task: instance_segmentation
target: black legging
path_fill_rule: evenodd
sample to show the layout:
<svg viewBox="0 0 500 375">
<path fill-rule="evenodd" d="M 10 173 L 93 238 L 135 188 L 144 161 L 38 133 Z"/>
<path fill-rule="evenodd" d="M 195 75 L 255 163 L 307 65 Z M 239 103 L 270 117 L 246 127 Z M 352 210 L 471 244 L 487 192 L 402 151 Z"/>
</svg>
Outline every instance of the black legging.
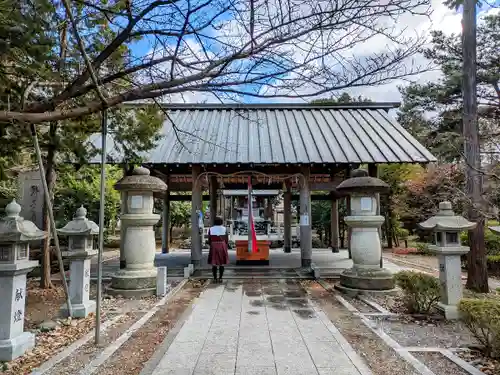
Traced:
<svg viewBox="0 0 500 375">
<path fill-rule="evenodd" d="M 224 271 L 224 266 L 212 266 L 212 272 L 214 279 L 217 279 L 217 268 L 219 268 L 219 278 L 222 279 Z"/>
</svg>

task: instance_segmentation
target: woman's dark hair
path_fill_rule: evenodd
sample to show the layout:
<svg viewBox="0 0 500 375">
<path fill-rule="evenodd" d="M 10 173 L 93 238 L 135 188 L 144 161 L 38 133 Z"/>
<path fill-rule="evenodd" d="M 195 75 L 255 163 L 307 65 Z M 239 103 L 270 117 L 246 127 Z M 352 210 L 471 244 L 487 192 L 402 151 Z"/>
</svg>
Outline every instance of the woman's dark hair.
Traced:
<svg viewBox="0 0 500 375">
<path fill-rule="evenodd" d="M 216 216 L 218 217 L 215 217 L 214 221 L 214 225 L 218 226 L 223 225 L 223 220 L 220 216 Z"/>
</svg>

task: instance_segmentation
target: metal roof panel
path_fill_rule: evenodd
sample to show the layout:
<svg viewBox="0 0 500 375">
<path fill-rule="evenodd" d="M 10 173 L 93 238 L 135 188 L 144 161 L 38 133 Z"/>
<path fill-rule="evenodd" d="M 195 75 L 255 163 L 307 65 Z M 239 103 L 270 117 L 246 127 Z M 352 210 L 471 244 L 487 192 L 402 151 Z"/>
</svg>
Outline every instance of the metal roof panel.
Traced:
<svg viewBox="0 0 500 375">
<path fill-rule="evenodd" d="M 271 164 L 318 163 L 373 163 L 404 162 L 423 163 L 435 161 L 435 157 L 427 150 L 386 112 L 391 106 L 386 103 L 368 105 L 323 106 L 289 105 L 176 105 L 165 107 L 168 114 L 161 131 L 162 136 L 156 147 L 144 155 L 144 163 L 163 164 L 232 164 L 238 163 Z M 109 155 L 118 160 L 120 155 L 119 148 L 108 135 Z M 93 134 L 89 140 L 96 148 L 100 147 L 100 134 Z M 97 156 L 90 162 L 98 163 L 101 157 Z"/>
</svg>

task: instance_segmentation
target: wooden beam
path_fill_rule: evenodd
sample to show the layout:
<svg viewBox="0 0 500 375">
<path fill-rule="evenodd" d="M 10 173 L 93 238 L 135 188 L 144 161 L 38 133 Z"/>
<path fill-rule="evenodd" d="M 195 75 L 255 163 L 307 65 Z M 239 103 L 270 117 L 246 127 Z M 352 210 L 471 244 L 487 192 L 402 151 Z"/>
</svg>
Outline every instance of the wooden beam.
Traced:
<svg viewBox="0 0 500 375">
<path fill-rule="evenodd" d="M 311 191 L 335 191 L 337 186 L 343 181 L 343 177 L 335 177 L 335 179 L 331 181 L 327 182 L 310 182 Z M 283 190 L 283 182 L 277 183 L 257 183 L 252 186 L 256 190 Z M 190 191 L 192 187 L 191 186 L 191 182 L 179 182 L 171 181 L 168 186 L 170 191 Z M 247 183 L 224 183 L 224 190 L 247 190 Z M 205 189 L 209 187 L 206 185 L 202 184 Z"/>
<path fill-rule="evenodd" d="M 345 169 L 348 165 L 354 166 L 354 164 L 332 164 L 324 163 L 302 164 L 262 164 L 242 163 L 236 164 L 201 164 L 196 165 L 186 164 L 144 164 L 144 166 L 150 169 L 153 176 L 156 170 L 157 174 L 172 175 L 179 174 L 189 176 L 191 175 L 193 167 L 201 168 L 201 173 L 206 172 L 213 172 L 226 175 L 248 170 L 265 174 L 270 176 L 275 175 L 286 175 L 288 176 L 299 173 L 303 166 L 308 166 L 310 170 L 311 175 L 324 175 L 328 176 L 332 173 L 339 173 Z"/>
<path fill-rule="evenodd" d="M 192 195 L 188 194 L 189 195 L 170 195 L 170 202 L 188 202 L 192 200 Z M 311 200 L 314 201 L 330 201 L 333 199 L 331 195 L 319 194 L 312 194 L 311 196 Z M 299 201 L 300 199 L 300 195 L 298 194 L 292 194 L 291 197 L 292 201 Z M 210 201 L 210 195 L 203 195 L 201 200 L 206 201 Z"/>
</svg>

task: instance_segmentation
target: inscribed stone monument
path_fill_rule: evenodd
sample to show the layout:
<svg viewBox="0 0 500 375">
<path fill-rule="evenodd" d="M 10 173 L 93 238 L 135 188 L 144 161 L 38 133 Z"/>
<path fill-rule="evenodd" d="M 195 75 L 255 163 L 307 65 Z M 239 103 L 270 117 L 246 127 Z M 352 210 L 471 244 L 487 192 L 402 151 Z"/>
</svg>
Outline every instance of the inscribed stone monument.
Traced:
<svg viewBox="0 0 500 375">
<path fill-rule="evenodd" d="M 20 218 L 21 206 L 14 200 L 4 208 L 6 216 L 0 223 L 0 333 L 0 361 L 10 361 L 22 355 L 35 345 L 35 335 L 30 332 L 24 332 L 24 321 L 26 290 L 26 276 L 39 262 L 29 260 L 29 242 L 40 240 L 46 237 L 47 233 L 40 230 L 31 221 Z"/>
<path fill-rule="evenodd" d="M 43 228 L 43 217 L 44 201 L 43 186 L 40 177 L 40 173 L 38 169 L 31 170 L 20 172 L 18 176 L 19 186 L 19 194 L 22 210 L 19 216 L 31 221 L 39 228 Z"/>
</svg>

